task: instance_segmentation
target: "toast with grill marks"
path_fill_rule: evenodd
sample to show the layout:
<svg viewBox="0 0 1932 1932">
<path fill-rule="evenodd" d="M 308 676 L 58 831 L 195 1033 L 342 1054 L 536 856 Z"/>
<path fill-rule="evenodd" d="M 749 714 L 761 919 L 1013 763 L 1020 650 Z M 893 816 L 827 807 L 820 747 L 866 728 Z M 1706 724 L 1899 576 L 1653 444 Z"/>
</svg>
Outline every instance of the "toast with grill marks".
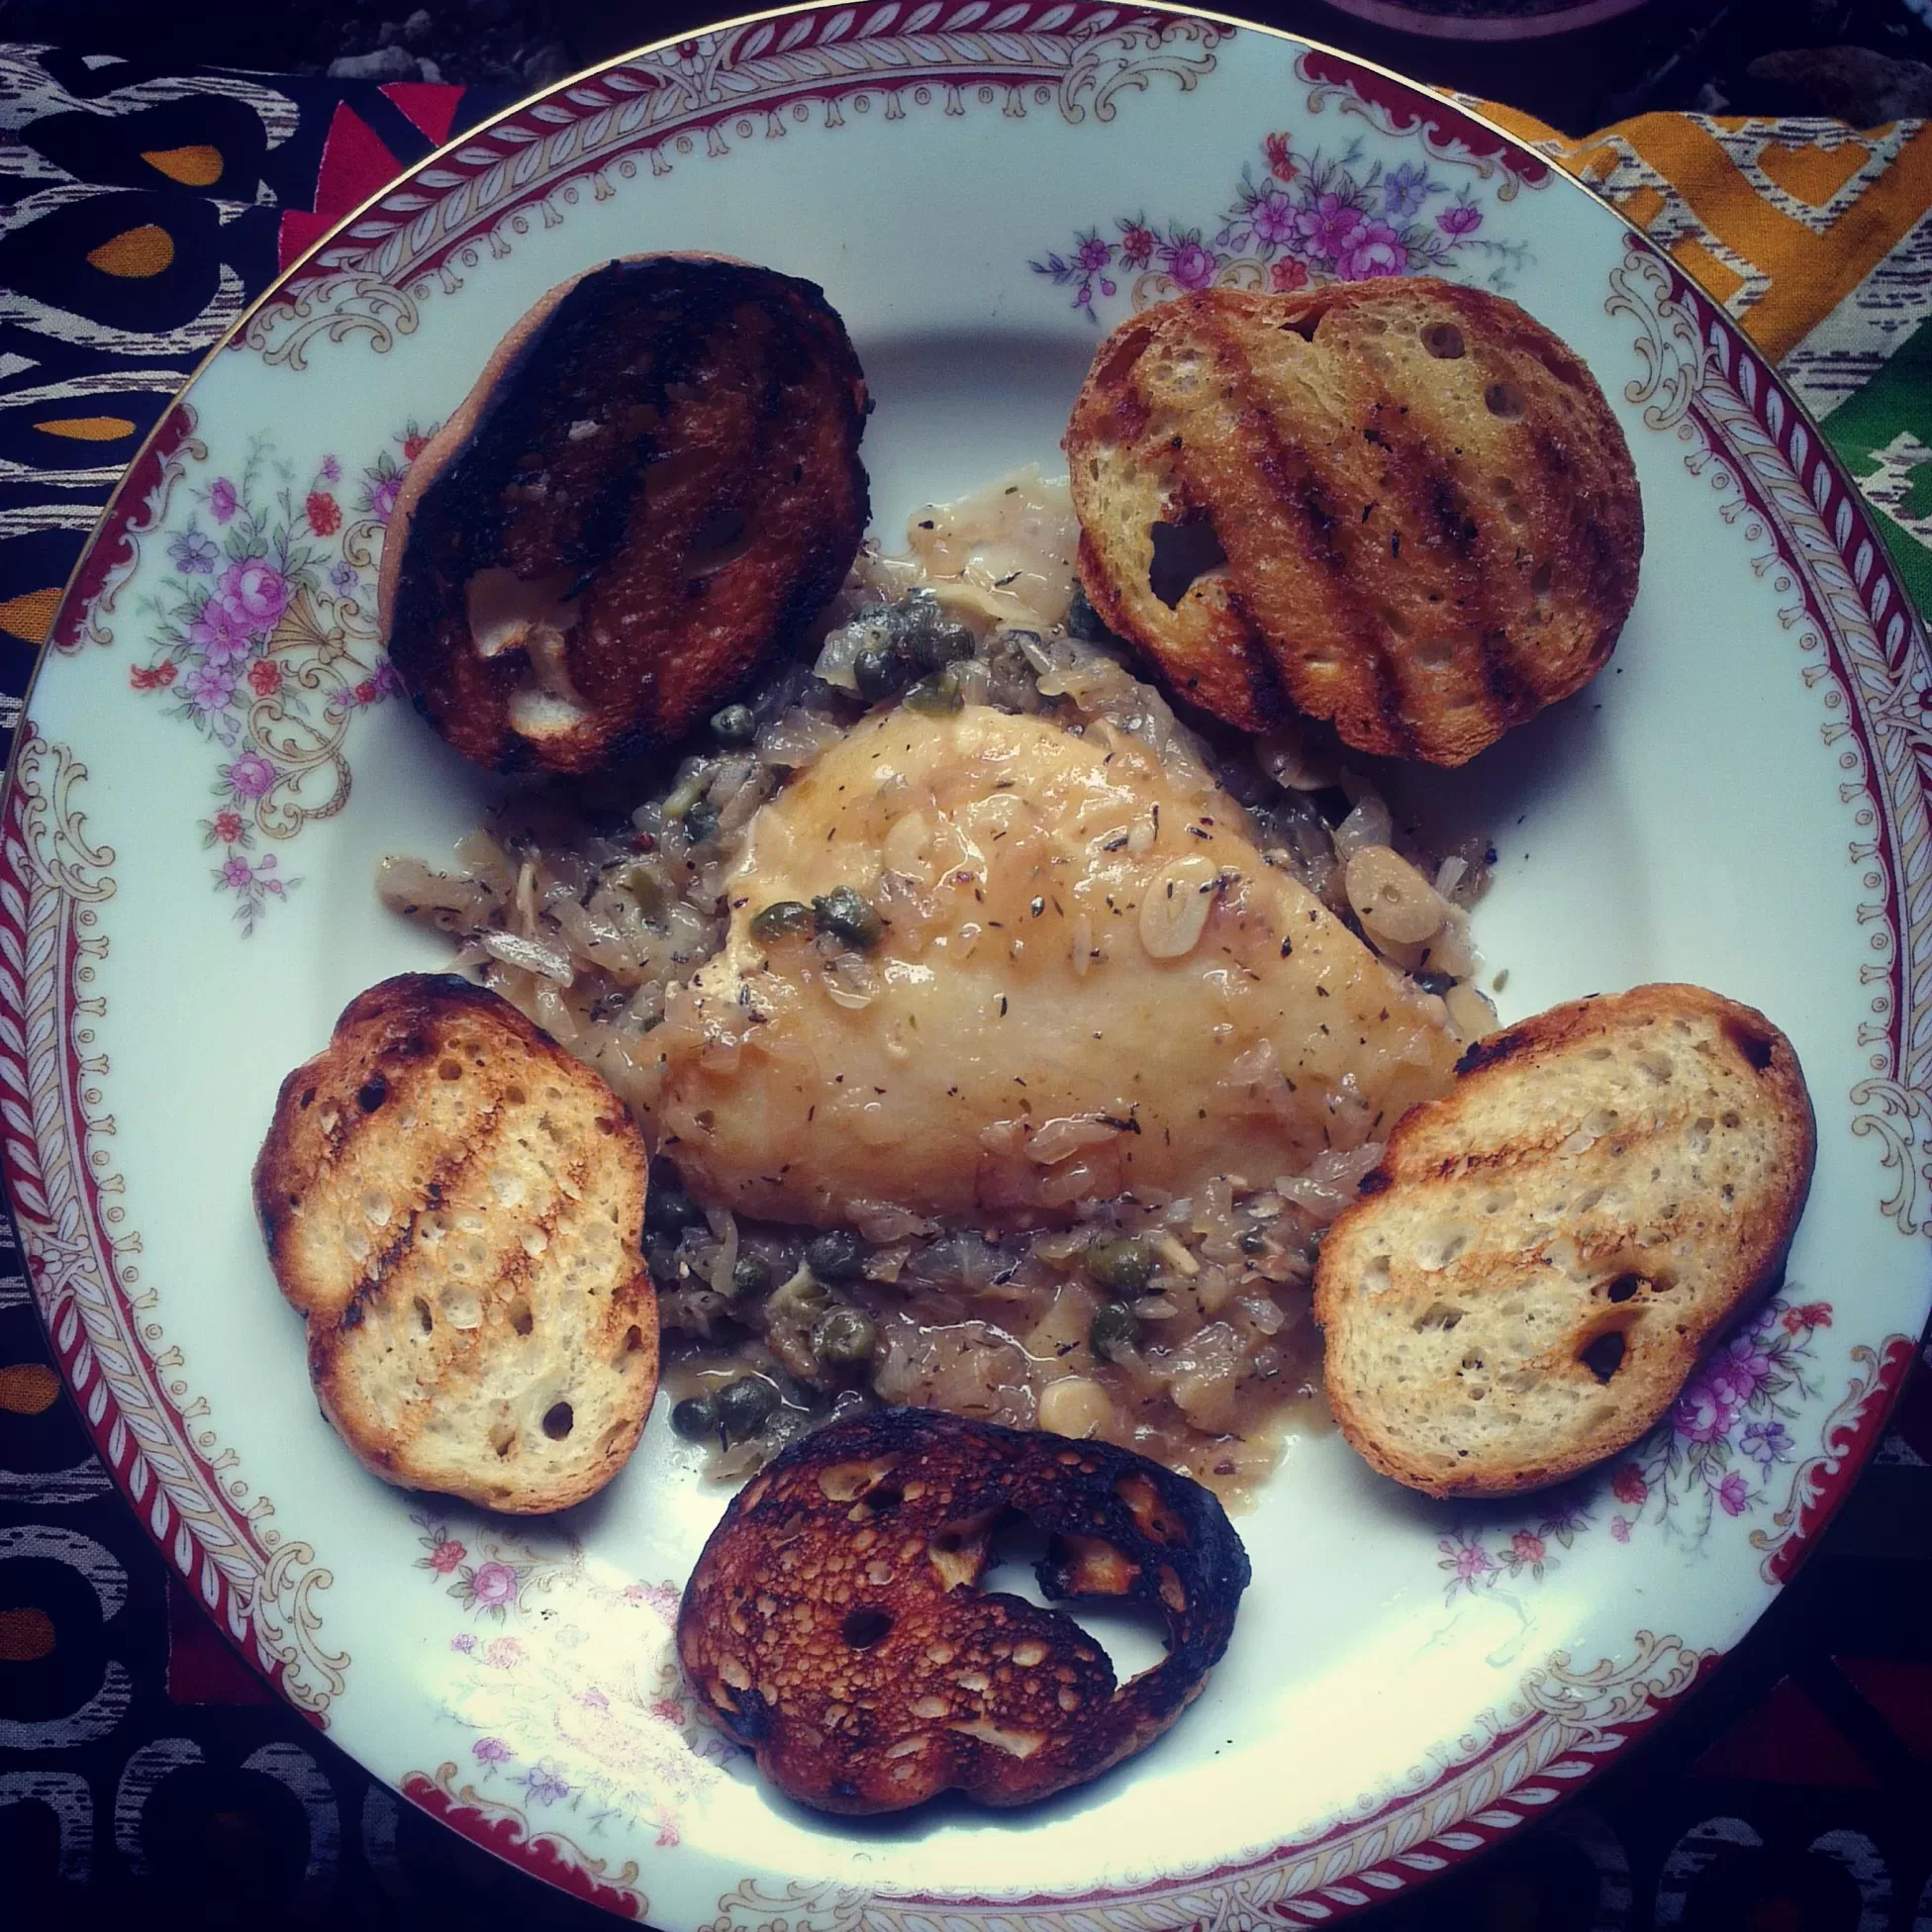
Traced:
<svg viewBox="0 0 1932 1932">
<path fill-rule="evenodd" d="M 681 1661 L 701 1712 L 755 1754 L 762 1773 L 790 1798 L 831 1812 L 901 1810 L 952 1788 L 993 1807 L 1022 1804 L 1089 1780 L 1157 1739 L 1200 1691 L 1226 1648 L 1250 1567 L 1218 1502 L 1206 1488 L 1121 1448 L 1004 1428 L 929 1409 L 889 1409 L 828 1426 L 783 1453 L 734 1499 L 707 1544 L 684 1594 L 676 1631 Z M 1161 1663 L 1119 1687 L 1106 1652 L 1066 1613 L 980 1588 L 1002 1527 L 1023 1516 L 1048 1534 L 1037 1578 L 1048 1598 L 1112 1597 L 1140 1603 L 1164 1620 L 1168 1653 Z"/>
<path fill-rule="evenodd" d="M 1556 1482 L 1618 1451 L 1649 1429 L 1678 1397 L 1707 1341 L 1780 1279 L 1809 1186 L 1816 1147 L 1812 1111 L 1791 1045 L 1760 1013 L 1694 986 L 1657 985 L 1562 1006 L 1473 1046 L 1450 1094 L 1409 1111 L 1320 1248 L 1313 1309 L 1325 1333 L 1327 1399 L 1346 1438 L 1376 1469 L 1438 1497 L 1499 1496 Z"/>
<path fill-rule="evenodd" d="M 1641 500 L 1625 437 L 1587 368 L 1555 336 L 1505 299 L 1427 278 L 1388 278 L 1281 297 L 1210 289 L 1136 315 L 1101 344 L 1066 435 L 1084 588 L 1104 622 L 1150 656 L 1177 693 L 1241 728 L 1265 730 L 1297 712 L 1328 721 L 1358 750 L 1456 765 L 1588 681 L 1608 658 L 1635 596 L 1642 545 Z"/>
<path fill-rule="evenodd" d="M 378 616 L 392 660 L 422 715 L 464 756 L 493 770 L 588 773 L 623 765 L 673 741 L 731 694 L 766 656 L 795 642 L 845 576 L 868 521 L 867 481 L 857 453 L 867 407 L 864 379 L 842 324 L 815 285 L 722 256 L 663 254 L 617 259 L 552 290 L 510 332 L 457 411 L 412 463 L 384 537 Z"/>
<path fill-rule="evenodd" d="M 561 1509 L 603 1487 L 631 1454 L 655 1392 L 658 1350 L 655 1297 L 639 1258 L 647 1164 L 639 1130 L 610 1088 L 500 997 L 459 978 L 410 974 L 373 987 L 344 1010 L 328 1047 L 285 1080 L 252 1177 L 256 1210 L 281 1292 L 307 1317 L 310 1372 L 325 1414 L 362 1462 L 384 1480 L 519 1514 Z"/>
</svg>

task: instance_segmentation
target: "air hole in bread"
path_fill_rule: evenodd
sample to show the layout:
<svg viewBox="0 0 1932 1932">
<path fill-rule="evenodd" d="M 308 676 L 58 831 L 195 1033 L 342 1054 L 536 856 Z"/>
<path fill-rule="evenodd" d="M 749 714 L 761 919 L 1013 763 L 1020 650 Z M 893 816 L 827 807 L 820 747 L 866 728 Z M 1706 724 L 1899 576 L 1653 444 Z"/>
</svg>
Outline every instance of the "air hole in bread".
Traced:
<svg viewBox="0 0 1932 1932">
<path fill-rule="evenodd" d="M 444 1288 L 437 1297 L 437 1303 L 444 1319 L 454 1328 L 465 1331 L 474 1329 L 481 1325 L 482 1315 L 480 1300 L 474 1290 L 453 1285 Z"/>
<path fill-rule="evenodd" d="M 1728 1129 L 1737 1129 L 1741 1123 L 1741 1117 L 1735 1110 L 1727 1110 L 1720 1116 L 1721 1124 Z"/>
<path fill-rule="evenodd" d="M 412 1304 L 421 1332 L 426 1335 L 434 1331 L 434 1316 L 426 1299 L 419 1296 L 413 1299 Z"/>
<path fill-rule="evenodd" d="M 845 1643 L 853 1649 L 868 1649 L 888 1635 L 894 1626 L 894 1619 L 890 1613 L 876 1607 L 864 1606 L 849 1611 L 840 1624 L 840 1634 Z"/>
<path fill-rule="evenodd" d="M 377 1226 L 386 1225 L 393 1211 L 393 1204 L 382 1194 L 372 1190 L 364 1192 L 359 1205 L 364 1217 Z"/>
<path fill-rule="evenodd" d="M 1148 585 L 1154 596 L 1169 609 L 1176 608 L 1196 580 L 1226 563 L 1226 555 L 1208 517 L 1195 514 L 1178 523 L 1155 523 L 1149 528 L 1153 553 Z"/>
<path fill-rule="evenodd" d="M 1533 596 L 1539 599 L 1549 597 L 1553 584 L 1553 568 L 1547 561 L 1537 566 L 1530 579 L 1529 587 Z"/>
<path fill-rule="evenodd" d="M 518 1335 L 527 1336 L 532 1332 L 533 1318 L 530 1304 L 526 1299 L 520 1296 L 511 1302 L 506 1312 L 508 1323 Z"/>
<path fill-rule="evenodd" d="M 628 1328 L 625 1339 L 624 1352 L 628 1354 L 641 1352 L 643 1343 L 640 1327 L 633 1324 Z"/>
<path fill-rule="evenodd" d="M 1464 1310 L 1457 1306 L 1439 1301 L 1430 1304 L 1414 1321 L 1413 1327 L 1416 1332 L 1438 1331 L 1445 1332 L 1453 1330 L 1463 1318 Z"/>
<path fill-rule="evenodd" d="M 1525 401 L 1522 391 L 1513 383 L 1502 381 L 1487 385 L 1484 395 L 1485 408 L 1493 415 L 1503 421 L 1513 421 L 1521 418 L 1525 409 Z"/>
<path fill-rule="evenodd" d="M 1766 1071 L 1771 1063 L 1773 1049 L 1770 1040 L 1743 1026 L 1734 1026 L 1728 1029 L 1733 1040 L 1748 1063 L 1758 1072 Z"/>
<path fill-rule="evenodd" d="M 302 1095 L 300 1105 L 305 1111 L 312 1105 L 316 1097 L 316 1090 L 312 1087 Z"/>
<path fill-rule="evenodd" d="M 1453 324 L 1437 323 L 1422 331 L 1420 339 L 1428 354 L 1438 359 L 1459 359 L 1466 353 L 1466 344 L 1461 331 Z"/>
<path fill-rule="evenodd" d="M 1598 1335 L 1579 1351 L 1579 1358 L 1599 1384 L 1607 1384 L 1621 1367 L 1628 1345 L 1621 1329 L 1612 1329 Z"/>
<path fill-rule="evenodd" d="M 490 1444 L 498 1458 L 503 1459 L 510 1455 L 516 1444 L 517 1432 L 515 1424 L 507 1419 L 503 1419 L 492 1425 L 488 1437 Z"/>
<path fill-rule="evenodd" d="M 560 1401 L 547 1409 L 541 1419 L 540 1425 L 545 1436 L 559 1442 L 569 1436 L 574 1424 L 574 1412 L 570 1402 Z"/>
<path fill-rule="evenodd" d="M 504 1089 L 504 1101 L 506 1105 L 520 1107 L 528 1103 L 528 1092 L 520 1085 L 512 1084 Z"/>
<path fill-rule="evenodd" d="M 384 1104 L 388 1094 L 387 1081 L 378 1073 L 358 1090 L 356 1097 L 358 1108 L 365 1113 L 372 1113 Z"/>
<path fill-rule="evenodd" d="M 1633 1272 L 1626 1272 L 1613 1279 L 1607 1286 L 1604 1292 L 1610 1302 L 1619 1304 L 1629 1301 L 1639 1290 L 1647 1285 L 1646 1278 Z"/>
<path fill-rule="evenodd" d="M 1405 620 L 1400 613 L 1389 607 L 1378 607 L 1377 616 L 1392 636 L 1399 639 L 1406 638 L 1409 634 L 1410 628 Z"/>
<path fill-rule="evenodd" d="M 1414 654 L 1414 661 L 1418 667 L 1427 670 L 1437 670 L 1445 668 L 1453 663 L 1455 655 L 1454 645 L 1446 640 L 1436 640 L 1420 645 Z"/>
<path fill-rule="evenodd" d="M 462 1079 L 463 1071 L 461 1064 L 453 1058 L 444 1058 L 438 1064 L 438 1075 L 442 1080 L 453 1082 Z"/>
<path fill-rule="evenodd" d="M 1392 1255 L 1388 1253 L 1377 1253 L 1370 1257 L 1363 1272 L 1362 1285 L 1364 1292 L 1377 1292 L 1388 1287 L 1391 1279 Z"/>
</svg>

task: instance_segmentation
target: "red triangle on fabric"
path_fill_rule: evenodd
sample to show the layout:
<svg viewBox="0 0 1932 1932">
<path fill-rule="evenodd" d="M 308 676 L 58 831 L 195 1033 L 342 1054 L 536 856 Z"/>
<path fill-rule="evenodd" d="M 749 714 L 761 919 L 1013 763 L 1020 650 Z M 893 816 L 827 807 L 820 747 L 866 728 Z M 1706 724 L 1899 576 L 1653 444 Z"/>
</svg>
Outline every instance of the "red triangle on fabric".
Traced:
<svg viewBox="0 0 1932 1932">
<path fill-rule="evenodd" d="M 278 229 L 279 265 L 286 267 L 340 220 L 385 186 L 400 172 L 401 163 L 363 119 L 345 103 L 338 103 L 324 143 L 313 211 L 285 210 Z"/>
<path fill-rule="evenodd" d="M 439 145 L 447 142 L 463 89 L 459 85 L 423 82 L 396 82 L 383 85 L 380 90 L 433 144 Z"/>
<path fill-rule="evenodd" d="M 1919 1758 L 1932 1761 L 1932 1664 L 1894 1659 L 1867 1658 L 1835 1658 L 1839 1671 L 1878 1712 L 1891 1730 Z"/>
<path fill-rule="evenodd" d="M 1795 1682 L 1786 1677 L 1690 1767 L 1690 1775 L 1808 1787 L 1878 1788 L 1881 1782 L 1835 1725 Z"/>
</svg>

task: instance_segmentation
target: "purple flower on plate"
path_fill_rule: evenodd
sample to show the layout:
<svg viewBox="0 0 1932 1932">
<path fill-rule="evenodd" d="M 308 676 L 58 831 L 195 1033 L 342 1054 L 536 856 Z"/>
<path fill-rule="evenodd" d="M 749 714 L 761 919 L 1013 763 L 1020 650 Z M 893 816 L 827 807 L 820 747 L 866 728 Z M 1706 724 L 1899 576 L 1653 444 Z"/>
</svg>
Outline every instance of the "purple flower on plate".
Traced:
<svg viewBox="0 0 1932 1932">
<path fill-rule="evenodd" d="M 1432 187 L 1425 166 L 1405 161 L 1385 177 L 1383 184 L 1384 213 L 1397 218 L 1409 215 L 1419 209 Z"/>
<path fill-rule="evenodd" d="M 330 569 L 329 579 L 333 588 L 338 592 L 346 592 L 354 586 L 357 574 L 353 566 L 345 562 L 338 562 Z"/>
<path fill-rule="evenodd" d="M 1613 1540 L 1627 1544 L 1631 1531 L 1631 1524 L 1628 1518 L 1620 1514 L 1613 1518 L 1609 1526 L 1609 1532 Z"/>
<path fill-rule="evenodd" d="M 233 672 L 212 664 L 195 666 L 180 682 L 180 688 L 192 709 L 205 714 L 218 712 L 227 708 L 233 696 L 236 680 Z"/>
<path fill-rule="evenodd" d="M 1728 1435 L 1737 1418 L 1736 1407 L 1706 1374 L 1699 1374 L 1683 1392 L 1671 1411 L 1672 1426 L 1677 1435 L 1692 1444 L 1704 1444 Z"/>
<path fill-rule="evenodd" d="M 1109 266 L 1112 257 L 1112 246 L 1095 233 L 1080 237 L 1080 244 L 1074 256 L 1074 266 L 1083 272 L 1089 274 Z"/>
<path fill-rule="evenodd" d="M 254 869 L 246 859 L 238 855 L 229 857 L 221 869 L 222 877 L 225 884 L 237 891 L 245 891 L 256 883 Z"/>
<path fill-rule="evenodd" d="M 1490 1572 L 1494 1566 L 1491 1557 L 1478 1543 L 1462 1543 L 1454 1549 L 1453 1572 L 1458 1582 L 1473 1586 L 1476 1579 Z"/>
<path fill-rule="evenodd" d="M 1716 1489 L 1717 1501 L 1726 1513 L 1734 1517 L 1744 1512 L 1750 1501 L 1748 1486 L 1740 1473 L 1733 1471 L 1726 1475 Z"/>
<path fill-rule="evenodd" d="M 1747 1333 L 1736 1336 L 1717 1352 L 1703 1372 L 1719 1395 L 1741 1410 L 1749 1405 L 1772 1371 L 1772 1360 L 1757 1336 Z"/>
<path fill-rule="evenodd" d="M 1271 189 L 1259 197 L 1249 210 L 1249 218 L 1257 241 L 1270 246 L 1278 246 L 1292 241 L 1297 231 L 1296 208 L 1288 194 L 1279 189 Z"/>
<path fill-rule="evenodd" d="M 1745 1428 L 1740 1439 L 1740 1447 L 1745 1455 L 1768 1469 L 1775 1463 L 1789 1460 L 1793 1439 L 1781 1421 L 1753 1422 Z"/>
<path fill-rule="evenodd" d="M 1437 227 L 1446 235 L 1459 239 L 1474 233 L 1481 225 L 1484 218 L 1481 210 L 1469 203 L 1459 203 L 1439 213 L 1436 218 Z"/>
<path fill-rule="evenodd" d="M 465 1631 L 457 1634 L 450 1639 L 450 1648 L 454 1651 L 465 1654 L 472 1652 L 476 1644 L 476 1639 L 473 1633 Z"/>
<path fill-rule="evenodd" d="M 501 1739 L 494 1737 L 482 1737 L 472 1745 L 472 1757 L 487 1765 L 496 1765 L 508 1761 L 514 1754 L 511 1748 Z"/>
<path fill-rule="evenodd" d="M 211 668 L 221 669 L 248 653 L 252 641 L 247 620 L 225 596 L 218 593 L 208 599 L 188 628 L 188 639 L 201 653 L 204 663 Z"/>
<path fill-rule="evenodd" d="M 1323 260 L 1334 260 L 1353 245 L 1357 232 L 1365 226 L 1367 217 L 1352 204 L 1331 192 L 1322 194 L 1297 214 L 1296 224 L 1309 253 Z"/>
<path fill-rule="evenodd" d="M 514 1568 L 500 1562 L 493 1561 L 480 1564 L 470 1580 L 471 1594 L 476 1602 L 487 1607 L 496 1607 L 509 1604 L 518 1597 L 520 1586 L 517 1573 Z"/>
<path fill-rule="evenodd" d="M 542 1766 L 531 1772 L 525 1782 L 526 1789 L 531 1801 L 547 1805 L 567 1797 L 571 1787 L 552 1771 Z"/>
<path fill-rule="evenodd" d="M 228 478 L 218 478 L 211 487 L 209 494 L 210 513 L 217 523 L 225 525 L 233 519 L 239 506 L 239 499 L 234 485 Z"/>
<path fill-rule="evenodd" d="M 1205 288 L 1212 282 L 1217 264 L 1214 254 L 1196 241 L 1189 240 L 1165 244 L 1160 251 L 1164 265 L 1172 279 L 1183 288 L 1193 290 Z"/>
<path fill-rule="evenodd" d="M 219 549 L 212 539 L 194 529 L 178 533 L 170 539 L 168 547 L 169 555 L 176 568 L 186 574 L 212 574 L 219 559 Z"/>
<path fill-rule="evenodd" d="M 1357 281 L 1402 273 L 1407 268 L 1407 252 L 1396 231 L 1383 222 L 1368 222 L 1352 234 L 1347 244 L 1336 255 L 1336 272 L 1342 280 Z"/>
<path fill-rule="evenodd" d="M 338 482 L 342 474 L 340 463 L 335 455 L 331 454 L 325 456 L 320 467 L 320 473 L 323 479 L 332 484 Z"/>
<path fill-rule="evenodd" d="M 236 796 L 246 799 L 258 799 L 273 789 L 280 775 L 275 765 L 258 750 L 250 749 L 231 764 L 220 769 L 220 776 Z"/>
<path fill-rule="evenodd" d="M 363 490 L 362 506 L 366 514 L 381 523 L 386 524 L 393 512 L 402 481 L 402 471 L 398 471 L 377 477 Z"/>
<path fill-rule="evenodd" d="M 286 578 L 261 556 L 251 556 L 232 564 L 220 580 L 220 596 L 242 618 L 256 634 L 267 632 L 280 618 L 290 601 L 290 588 Z"/>
</svg>

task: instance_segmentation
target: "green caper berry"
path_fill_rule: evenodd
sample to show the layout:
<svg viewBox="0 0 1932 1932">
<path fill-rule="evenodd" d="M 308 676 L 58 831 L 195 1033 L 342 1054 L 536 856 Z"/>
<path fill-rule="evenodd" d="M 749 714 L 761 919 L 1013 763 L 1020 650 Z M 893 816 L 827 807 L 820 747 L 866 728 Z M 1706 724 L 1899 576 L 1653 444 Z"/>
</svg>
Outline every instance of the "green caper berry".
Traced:
<svg viewBox="0 0 1932 1932">
<path fill-rule="evenodd" d="M 938 602 L 929 590 L 914 590 L 886 612 L 886 624 L 889 634 L 895 639 L 910 642 L 920 635 L 932 633 L 941 624 Z"/>
<path fill-rule="evenodd" d="M 675 1433 L 684 1439 L 695 1442 L 709 1441 L 718 1433 L 719 1419 L 715 1403 L 709 1398 L 697 1397 L 683 1400 L 676 1403 L 671 1412 L 671 1425 Z"/>
<path fill-rule="evenodd" d="M 914 685 L 903 700 L 908 707 L 923 714 L 939 716 L 961 711 L 964 702 L 957 678 L 949 671 L 941 671 L 925 678 Z"/>
<path fill-rule="evenodd" d="M 674 1183 L 653 1184 L 648 1190 L 644 1213 L 645 1228 L 675 1236 L 687 1227 L 705 1224 L 706 1218 L 703 1209 Z"/>
<path fill-rule="evenodd" d="M 861 697 L 873 702 L 886 697 L 899 689 L 905 678 L 905 665 L 899 654 L 890 645 L 877 644 L 866 646 L 857 653 L 852 668 L 854 682 Z"/>
<path fill-rule="evenodd" d="M 862 1250 L 857 1237 L 847 1229 L 833 1229 L 813 1238 L 806 1246 L 804 1260 L 813 1275 L 821 1281 L 840 1281 L 854 1278 L 861 1272 Z"/>
<path fill-rule="evenodd" d="M 802 903 L 794 901 L 778 901 L 766 907 L 751 919 L 749 929 L 752 937 L 763 942 L 772 942 L 807 930 L 814 924 L 813 911 Z"/>
<path fill-rule="evenodd" d="M 767 1263 L 755 1255 L 741 1254 L 734 1264 L 731 1278 L 733 1294 L 737 1296 L 759 1296 L 768 1292 L 772 1284 L 771 1270 Z"/>
<path fill-rule="evenodd" d="M 1076 585 L 1072 593 L 1064 622 L 1067 633 L 1083 642 L 1105 642 L 1111 634 L 1092 604 L 1083 587 Z"/>
<path fill-rule="evenodd" d="M 720 821 L 719 809 L 707 799 L 701 798 L 688 807 L 683 817 L 687 837 L 693 845 L 703 843 L 717 831 Z"/>
<path fill-rule="evenodd" d="M 644 1238 L 643 1251 L 648 1271 L 654 1284 L 661 1289 L 675 1289 L 679 1284 L 680 1251 L 677 1236 L 654 1230 L 647 1232 Z"/>
<path fill-rule="evenodd" d="M 838 886 L 828 894 L 815 898 L 812 903 L 813 915 L 819 930 L 831 934 L 857 950 L 868 951 L 877 945 L 883 934 L 883 923 L 877 912 L 850 886 Z"/>
<path fill-rule="evenodd" d="M 944 624 L 918 632 L 910 639 L 909 648 L 914 663 L 920 671 L 928 673 L 939 671 L 974 654 L 975 642 L 972 632 L 962 625 Z"/>
<path fill-rule="evenodd" d="M 1096 1280 L 1109 1287 L 1139 1293 L 1147 1289 L 1155 1270 L 1155 1257 L 1151 1246 L 1144 1238 L 1133 1236 L 1095 1241 L 1088 1251 L 1087 1266 Z"/>
<path fill-rule="evenodd" d="M 1090 1342 L 1093 1353 L 1103 1361 L 1113 1361 L 1119 1352 L 1137 1345 L 1141 1331 L 1141 1323 L 1130 1307 L 1121 1303 L 1108 1303 L 1096 1310 L 1091 1327 Z"/>
<path fill-rule="evenodd" d="M 817 1359 L 829 1365 L 854 1366 L 869 1359 L 876 1343 L 877 1331 L 874 1322 L 859 1309 L 848 1305 L 832 1307 L 815 1326 L 812 1336 L 812 1350 Z"/>
<path fill-rule="evenodd" d="M 760 1375 L 746 1375 L 731 1381 L 716 1391 L 713 1399 L 718 1424 L 725 1435 L 742 1438 L 756 1433 L 780 1405 L 779 1393 L 770 1381 Z"/>
<path fill-rule="evenodd" d="M 1257 1256 L 1267 1252 L 1267 1242 L 1264 1234 L 1259 1229 L 1249 1229 L 1242 1234 L 1239 1241 L 1239 1246 L 1242 1252 L 1251 1256 Z"/>
<path fill-rule="evenodd" d="M 722 709 L 711 718 L 710 726 L 715 736 L 724 743 L 741 744 L 750 742 L 756 734 L 756 718 L 748 706 L 735 704 Z"/>
</svg>

